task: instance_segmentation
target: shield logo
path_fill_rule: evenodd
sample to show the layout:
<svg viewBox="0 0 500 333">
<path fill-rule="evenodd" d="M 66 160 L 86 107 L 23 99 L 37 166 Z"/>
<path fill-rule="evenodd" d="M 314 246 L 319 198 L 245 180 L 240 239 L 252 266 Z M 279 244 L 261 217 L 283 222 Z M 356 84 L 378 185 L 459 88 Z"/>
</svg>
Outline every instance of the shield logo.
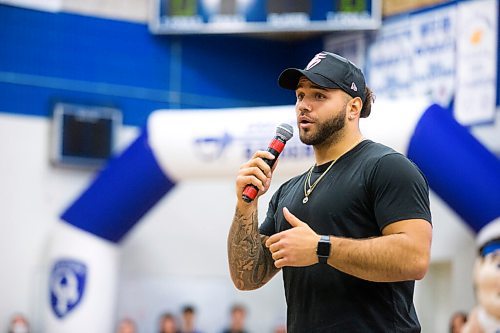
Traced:
<svg viewBox="0 0 500 333">
<path fill-rule="evenodd" d="M 50 280 L 50 297 L 51 307 L 55 315 L 61 319 L 73 311 L 79 304 L 83 297 L 85 289 L 87 273 L 87 268 L 85 264 L 76 260 L 64 259 L 60 259 L 54 263 L 51 273 Z"/>
</svg>

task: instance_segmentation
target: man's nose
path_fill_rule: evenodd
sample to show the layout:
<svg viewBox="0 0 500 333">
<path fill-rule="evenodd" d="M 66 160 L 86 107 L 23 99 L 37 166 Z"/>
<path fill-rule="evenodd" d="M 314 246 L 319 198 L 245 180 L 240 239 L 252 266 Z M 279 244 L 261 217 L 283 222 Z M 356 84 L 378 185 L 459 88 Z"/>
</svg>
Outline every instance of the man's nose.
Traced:
<svg viewBox="0 0 500 333">
<path fill-rule="evenodd" d="M 307 102 L 306 98 L 303 99 L 297 102 L 297 108 L 300 112 L 301 113 L 306 113 L 311 111 L 310 103 Z"/>
</svg>

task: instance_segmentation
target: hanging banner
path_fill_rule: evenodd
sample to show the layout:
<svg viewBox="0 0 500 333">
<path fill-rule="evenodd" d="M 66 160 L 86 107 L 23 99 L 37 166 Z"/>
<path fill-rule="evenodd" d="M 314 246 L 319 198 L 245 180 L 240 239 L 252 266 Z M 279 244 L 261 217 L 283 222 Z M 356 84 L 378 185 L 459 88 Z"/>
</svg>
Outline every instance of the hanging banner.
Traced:
<svg viewBox="0 0 500 333">
<path fill-rule="evenodd" d="M 375 40 L 370 46 L 368 50 L 368 59 L 366 76 L 368 84 L 373 91 L 379 96 L 394 98 L 403 98 L 412 96 L 412 61 L 413 49 L 411 35 L 411 30 L 407 21 L 399 19 L 384 23 L 383 29 L 378 31 Z"/>
<path fill-rule="evenodd" d="M 367 39 L 365 32 L 354 32 L 340 35 L 333 35 L 329 36 L 324 39 L 324 50 L 330 52 L 335 53 L 341 55 L 352 62 L 360 68 L 363 69 L 365 68 L 365 59 Z"/>
<path fill-rule="evenodd" d="M 497 59 L 498 48 L 497 44 L 498 18 L 498 0 L 480 0 L 460 3 L 458 7 L 458 19 L 460 23 L 458 27 L 457 46 L 457 74 L 455 107 L 454 114 L 458 121 L 465 125 L 470 125 L 494 121 L 496 107 Z"/>
<path fill-rule="evenodd" d="M 377 34 L 374 41 L 368 49 L 368 83 L 378 96 L 384 96 L 392 98 L 413 98 L 417 96 L 427 98 L 434 102 L 447 107 L 453 95 L 455 84 L 455 51 L 456 29 L 456 5 L 451 5 L 440 9 L 426 11 L 419 13 L 387 20 Z"/>
<path fill-rule="evenodd" d="M 411 36 L 413 48 L 412 65 L 412 75 L 413 93 L 418 96 L 427 96 L 434 102 L 447 107 L 453 97 L 455 77 L 455 50 L 456 28 L 456 6 L 449 6 L 444 8 L 430 11 L 420 14 L 411 16 Z"/>
</svg>

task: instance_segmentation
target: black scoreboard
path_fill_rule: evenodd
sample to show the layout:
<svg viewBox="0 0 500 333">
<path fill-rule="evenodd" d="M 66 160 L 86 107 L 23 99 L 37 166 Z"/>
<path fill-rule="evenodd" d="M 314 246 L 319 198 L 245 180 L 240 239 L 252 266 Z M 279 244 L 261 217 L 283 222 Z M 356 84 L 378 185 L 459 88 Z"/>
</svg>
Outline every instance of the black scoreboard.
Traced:
<svg viewBox="0 0 500 333">
<path fill-rule="evenodd" d="M 377 29 L 381 23 L 381 0 L 238 0 L 154 0 L 152 16 L 150 22 L 150 30 L 157 34 L 202 34 L 231 33 L 254 33 L 328 31 L 353 30 L 368 30 Z"/>
</svg>

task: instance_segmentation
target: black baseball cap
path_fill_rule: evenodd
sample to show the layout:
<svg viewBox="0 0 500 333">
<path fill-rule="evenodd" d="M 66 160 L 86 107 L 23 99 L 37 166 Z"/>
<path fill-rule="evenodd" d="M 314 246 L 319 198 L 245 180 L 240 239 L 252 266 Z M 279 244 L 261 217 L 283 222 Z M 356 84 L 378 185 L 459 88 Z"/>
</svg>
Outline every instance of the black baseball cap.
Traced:
<svg viewBox="0 0 500 333">
<path fill-rule="evenodd" d="M 289 68 L 284 70 L 280 75 L 278 81 L 279 85 L 283 88 L 291 90 L 296 90 L 300 78 L 304 76 L 314 83 L 325 88 L 336 88 L 344 90 L 348 94 L 353 97 L 360 97 L 363 102 L 365 101 L 365 79 L 361 70 L 351 62 L 345 58 L 333 53 L 323 51 L 315 55 L 313 59 L 308 64 L 305 69 Z"/>
</svg>

